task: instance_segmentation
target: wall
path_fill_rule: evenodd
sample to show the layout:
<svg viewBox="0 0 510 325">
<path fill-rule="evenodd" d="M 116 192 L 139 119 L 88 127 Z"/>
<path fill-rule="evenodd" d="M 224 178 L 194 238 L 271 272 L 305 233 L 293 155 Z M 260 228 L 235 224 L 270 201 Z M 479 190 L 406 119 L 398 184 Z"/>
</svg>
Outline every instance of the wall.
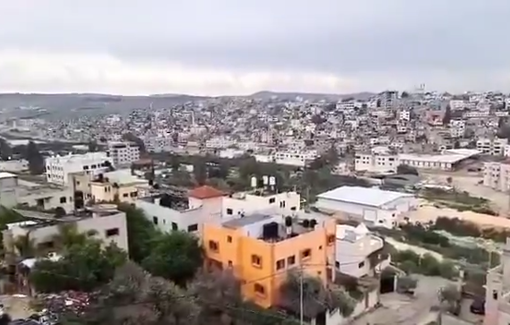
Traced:
<svg viewBox="0 0 510 325">
<path fill-rule="evenodd" d="M 113 242 L 120 248 L 128 252 L 128 248 L 127 227 L 125 213 L 120 212 L 115 215 L 89 218 L 78 220 L 76 224 L 79 232 L 86 232 L 92 230 L 98 231 L 95 237 L 102 240 L 105 246 L 112 242 Z M 58 225 L 50 225 L 52 226 L 38 227 L 33 227 L 25 228 L 17 226 L 13 226 L 10 231 L 10 234 L 14 240 L 18 236 L 29 234 L 30 238 L 34 239 L 36 245 L 37 244 L 51 241 L 53 236 L 59 233 Z M 114 236 L 107 237 L 106 231 L 115 228 L 119 229 L 119 234 Z"/>
<path fill-rule="evenodd" d="M 18 184 L 18 180 L 17 177 L 2 177 L 0 180 L 0 205 L 6 207 L 12 207 L 16 206 L 18 202 L 17 199 L 17 193 L 16 188 Z"/>
<path fill-rule="evenodd" d="M 221 207 L 222 197 L 203 200 L 200 206 L 197 200 L 193 201 L 194 208 L 186 210 L 180 211 L 161 206 L 157 203 L 153 203 L 142 200 L 138 200 L 135 202 L 136 206 L 144 211 L 146 216 L 151 222 L 155 221 L 154 217 L 157 217 L 157 227 L 163 231 L 173 231 L 173 226 L 177 226 L 178 230 L 188 231 L 189 226 L 198 225 L 197 235 L 201 234 L 204 222 L 218 222 L 214 219 L 221 219 Z"/>
<path fill-rule="evenodd" d="M 354 242 L 350 242 L 345 240 L 336 239 L 336 260 L 339 264 L 339 272 L 358 278 L 369 274 L 371 270 L 371 266 L 369 261 L 368 256 L 377 250 L 383 247 L 382 239 L 370 235 L 366 235 Z"/>
<path fill-rule="evenodd" d="M 261 196 L 246 194 L 244 199 L 240 199 L 225 197 L 223 199 L 222 215 L 231 215 L 236 216 L 243 212 L 247 214 L 253 212 L 271 208 L 282 208 L 290 213 L 294 211 L 299 211 L 301 198 L 300 195 L 295 192 L 287 192 L 273 195 Z M 270 199 L 274 199 L 274 202 L 270 203 Z M 295 208 L 295 210 L 291 209 Z"/>
<path fill-rule="evenodd" d="M 43 200 L 43 210 L 49 210 L 54 209 L 58 207 L 61 207 L 68 213 L 74 210 L 74 194 L 71 188 L 55 189 L 51 190 L 46 188 L 40 189 L 34 188 L 34 189 L 23 195 L 18 196 L 18 203 L 24 205 L 22 204 L 32 207 L 38 206 L 38 200 Z M 61 199 L 64 200 L 65 198 L 65 203 L 61 203 Z"/>
<path fill-rule="evenodd" d="M 357 303 L 352 314 L 347 317 L 345 317 L 341 314 L 339 310 L 334 310 L 326 313 L 326 325 L 346 325 L 351 323 L 354 318 L 362 314 L 375 306 L 379 301 L 379 294 L 378 289 L 368 293 L 363 300 L 357 302 Z M 312 319 L 311 325 L 316 325 L 316 321 Z"/>
</svg>

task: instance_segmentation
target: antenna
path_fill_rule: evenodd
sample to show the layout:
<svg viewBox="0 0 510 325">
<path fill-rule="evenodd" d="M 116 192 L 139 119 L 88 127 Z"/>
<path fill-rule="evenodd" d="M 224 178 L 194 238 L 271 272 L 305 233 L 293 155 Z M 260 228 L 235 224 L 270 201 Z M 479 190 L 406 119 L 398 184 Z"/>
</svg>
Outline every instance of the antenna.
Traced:
<svg viewBox="0 0 510 325">
<path fill-rule="evenodd" d="M 252 177 L 251 180 L 251 187 L 253 188 L 257 188 L 257 179 L 256 177 Z"/>
</svg>

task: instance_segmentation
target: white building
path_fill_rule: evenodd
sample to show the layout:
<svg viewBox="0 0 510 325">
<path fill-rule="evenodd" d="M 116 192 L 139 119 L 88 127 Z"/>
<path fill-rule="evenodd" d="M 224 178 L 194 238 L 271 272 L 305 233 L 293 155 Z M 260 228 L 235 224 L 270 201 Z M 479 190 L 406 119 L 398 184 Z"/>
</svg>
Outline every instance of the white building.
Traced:
<svg viewBox="0 0 510 325">
<path fill-rule="evenodd" d="M 278 193 L 259 190 L 246 193 L 239 193 L 235 194 L 230 197 L 223 192 L 209 186 L 203 186 L 190 191 L 188 197 L 172 198 L 174 201 L 168 204 L 168 200 L 161 197 L 156 197 L 142 198 L 136 201 L 136 206 L 144 211 L 146 216 L 160 229 L 164 231 L 181 230 L 200 234 L 204 223 L 210 223 L 221 222 L 225 220 L 254 212 L 273 209 L 277 209 L 291 213 L 300 209 L 300 195 L 295 192 Z"/>
<path fill-rule="evenodd" d="M 107 153 L 111 160 L 115 168 L 130 166 L 134 162 L 140 160 L 140 150 L 139 146 L 135 143 L 129 142 L 108 142 L 108 151 Z"/>
<path fill-rule="evenodd" d="M 467 105 L 466 101 L 462 100 L 450 100 L 449 104 L 452 111 L 463 110 L 466 106 Z"/>
<path fill-rule="evenodd" d="M 483 172 L 483 185 L 491 188 L 495 190 L 505 192 L 510 190 L 510 162 L 488 162 L 484 163 Z"/>
<path fill-rule="evenodd" d="M 17 192 L 16 190 L 18 186 L 18 180 L 17 175 L 12 174 L 5 172 L 0 172 L 0 206 L 9 207 L 14 207 L 17 203 Z"/>
<path fill-rule="evenodd" d="M 494 155 L 496 156 L 503 155 L 505 152 L 506 145 L 508 144 L 508 140 L 506 139 L 502 139 L 498 138 L 490 139 L 487 138 L 483 139 L 479 139 L 476 144 L 477 149 L 485 154 Z"/>
<path fill-rule="evenodd" d="M 355 278 L 360 278 L 366 276 L 373 276 L 377 273 L 379 273 L 390 264 L 389 254 L 385 259 L 382 255 L 382 250 L 384 246 L 384 242 L 382 238 L 376 235 L 372 234 L 364 224 L 360 223 L 357 227 L 346 225 L 337 225 L 336 236 L 336 258 L 335 263 L 336 269 L 340 272 L 351 276 Z M 372 261 L 376 261 L 375 265 Z"/>
<path fill-rule="evenodd" d="M 393 228 L 397 223 L 397 218 L 401 215 L 417 207 L 418 202 L 414 195 L 406 193 L 387 191 L 371 188 L 343 186 L 318 195 L 315 206 L 321 210 L 343 214 L 352 219 L 377 226 L 389 228 Z"/>
<path fill-rule="evenodd" d="M 371 153 L 357 153 L 355 157 L 355 171 L 364 171 L 382 173 L 394 173 L 399 165 L 399 159 L 397 154 L 392 152 L 384 147 L 378 147 L 372 149 Z"/>
<path fill-rule="evenodd" d="M 450 129 L 451 137 L 456 138 L 460 138 L 464 137 L 466 129 L 466 122 L 463 120 L 454 120 L 450 121 Z"/>
<path fill-rule="evenodd" d="M 404 110 L 400 112 L 399 117 L 400 120 L 409 121 L 411 116 L 410 111 L 406 110 Z"/>
<path fill-rule="evenodd" d="M 506 244 L 501 255 L 501 263 L 500 265 L 489 270 L 487 274 L 486 286 L 485 311 L 484 325 L 505 325 L 510 324 L 510 239 L 507 238 Z"/>
<path fill-rule="evenodd" d="M 18 173 L 30 170 L 29 169 L 27 160 L 23 159 L 19 160 L 0 161 L 0 171 L 10 172 L 17 173 Z"/>
<path fill-rule="evenodd" d="M 69 178 L 69 174 L 79 172 L 86 171 L 87 173 L 96 174 L 103 172 L 108 169 L 109 164 L 113 165 L 113 162 L 106 152 L 91 152 L 91 153 L 76 155 L 71 154 L 66 156 L 57 156 L 49 158 L 46 158 L 45 162 L 46 166 L 46 175 L 47 181 L 51 183 L 64 185 L 68 184 Z"/>
<path fill-rule="evenodd" d="M 92 230 L 96 232 L 95 238 L 100 239 L 105 246 L 113 242 L 120 248 L 128 252 L 128 241 L 126 217 L 125 213 L 117 210 L 116 205 L 98 205 L 93 207 L 89 210 L 76 215 L 65 216 L 57 220 L 53 215 L 38 212 L 21 210 L 15 211 L 32 220 L 8 224 L 7 229 L 3 231 L 3 244 L 6 251 L 15 251 L 14 242 L 18 236 L 28 236 L 37 246 L 51 250 L 55 245 L 53 237 L 59 233 L 59 225 L 68 224 L 75 224 L 78 231 L 84 233 Z"/>
</svg>

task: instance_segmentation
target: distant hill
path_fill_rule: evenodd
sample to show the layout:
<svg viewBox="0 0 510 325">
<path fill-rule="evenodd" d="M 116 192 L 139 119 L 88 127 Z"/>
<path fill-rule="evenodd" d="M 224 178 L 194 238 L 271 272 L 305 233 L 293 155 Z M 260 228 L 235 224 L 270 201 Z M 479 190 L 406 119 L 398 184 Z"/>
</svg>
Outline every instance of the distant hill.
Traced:
<svg viewBox="0 0 510 325">
<path fill-rule="evenodd" d="M 256 98 L 266 98 L 268 99 L 274 96 L 284 99 L 294 99 L 297 97 L 301 97 L 305 99 L 314 100 L 319 100 L 323 99 L 332 100 L 337 100 L 351 97 L 357 99 L 367 99 L 375 95 L 374 93 L 365 92 L 349 94 L 325 94 L 317 93 L 281 92 L 262 91 L 256 93 L 247 97 Z"/>
</svg>

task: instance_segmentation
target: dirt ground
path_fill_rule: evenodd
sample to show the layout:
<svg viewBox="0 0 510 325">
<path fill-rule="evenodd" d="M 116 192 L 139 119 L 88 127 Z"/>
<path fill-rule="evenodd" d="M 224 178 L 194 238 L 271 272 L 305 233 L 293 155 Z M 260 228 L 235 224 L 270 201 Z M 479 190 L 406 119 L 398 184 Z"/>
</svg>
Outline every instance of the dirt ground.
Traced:
<svg viewBox="0 0 510 325">
<path fill-rule="evenodd" d="M 496 191 L 488 187 L 478 184 L 482 179 L 482 177 L 476 174 L 460 172 L 461 173 L 427 173 L 422 175 L 427 179 L 432 180 L 440 183 L 447 184 L 447 178 L 452 177 L 452 185 L 460 191 L 465 191 L 474 196 L 486 198 L 491 201 L 494 210 L 500 213 L 501 216 L 510 216 L 510 196 L 506 193 Z"/>
<path fill-rule="evenodd" d="M 28 297 L 20 295 L 1 295 L 0 298 L 1 303 L 3 304 L 6 312 L 14 319 L 19 319 L 28 317 L 34 313 L 29 307 L 30 303 L 30 299 Z"/>
</svg>

